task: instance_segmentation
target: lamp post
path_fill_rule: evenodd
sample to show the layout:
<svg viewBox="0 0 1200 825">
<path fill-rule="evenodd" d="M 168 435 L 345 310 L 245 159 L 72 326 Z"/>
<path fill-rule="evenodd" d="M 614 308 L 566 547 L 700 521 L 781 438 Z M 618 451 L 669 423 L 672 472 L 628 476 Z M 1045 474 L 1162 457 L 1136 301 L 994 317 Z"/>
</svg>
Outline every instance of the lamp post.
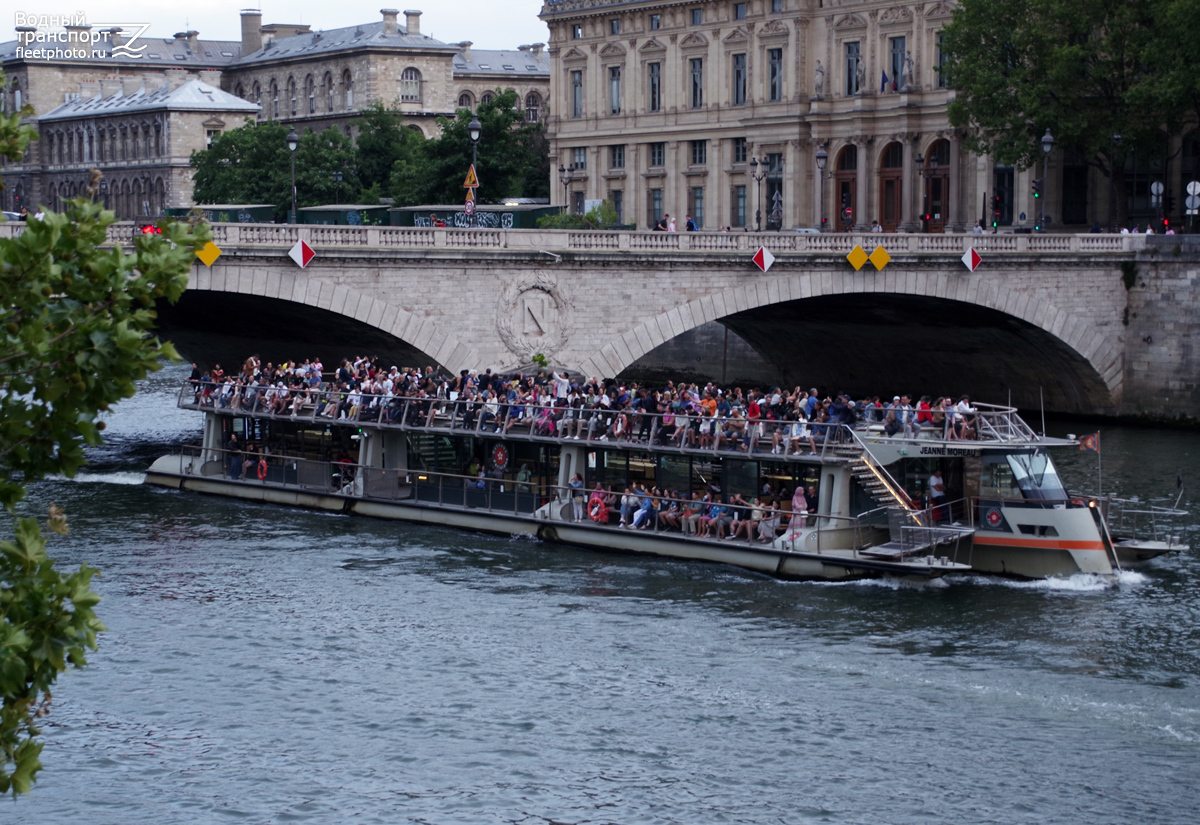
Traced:
<svg viewBox="0 0 1200 825">
<path fill-rule="evenodd" d="M 472 148 L 472 168 L 476 167 L 477 159 L 477 148 L 482 132 L 482 125 L 478 119 L 476 114 L 472 114 L 472 119 L 468 125 L 468 133 Z M 473 211 L 471 217 L 471 226 L 477 226 L 477 211 Z M 478 170 L 476 169 L 476 176 L 478 176 Z"/>
<path fill-rule="evenodd" d="M 1119 150 L 1122 140 L 1122 136 L 1114 133 L 1111 137 L 1110 168 L 1110 199 L 1109 222 L 1111 228 L 1116 229 L 1118 220 L 1118 205 L 1116 183 L 1116 179 Z"/>
<path fill-rule="evenodd" d="M 928 234 L 930 217 L 928 210 L 929 187 L 928 180 L 936 174 L 938 163 L 936 156 L 931 156 L 928 160 L 929 168 L 925 168 L 926 159 L 919 153 L 914 159 L 923 182 L 922 188 L 923 194 L 923 202 L 921 219 L 923 232 Z"/>
<path fill-rule="evenodd" d="M 108 180 L 102 179 L 99 184 L 100 199 L 102 207 L 106 209 L 108 208 L 107 199 L 108 201 Z"/>
<path fill-rule="evenodd" d="M 291 211 L 289 223 L 297 223 L 297 207 L 295 173 L 295 155 L 299 141 L 299 136 L 293 126 L 285 139 L 289 151 L 291 162 Z"/>
<path fill-rule="evenodd" d="M 1048 191 L 1048 159 L 1054 145 L 1055 141 L 1051 134 L 1050 130 L 1048 127 L 1041 141 L 1041 145 L 1043 153 L 1043 189 Z M 1044 192 L 1040 214 L 1039 225 L 1041 231 L 1045 232 L 1045 192 Z"/>
<path fill-rule="evenodd" d="M 564 198 L 563 213 L 570 211 L 569 194 L 569 186 L 573 178 L 573 174 L 575 170 L 574 163 L 566 167 L 560 165 L 558 169 L 559 179 L 560 183 L 564 186 Z"/>
<path fill-rule="evenodd" d="M 761 182 L 766 177 L 767 171 L 767 164 L 765 160 L 761 164 L 762 168 L 761 172 L 758 171 L 760 163 L 757 159 L 752 158 L 750 162 L 751 171 L 750 174 L 752 179 L 756 181 L 757 185 L 756 208 L 756 232 L 761 231 Z"/>
<path fill-rule="evenodd" d="M 331 173 L 331 178 L 335 185 L 335 200 L 340 206 L 340 185 L 345 175 L 340 171 Z"/>
<path fill-rule="evenodd" d="M 818 146 L 817 152 L 815 154 L 815 160 L 818 172 L 819 196 L 819 212 L 818 216 L 819 222 L 818 228 L 821 233 L 825 231 L 824 203 L 824 175 L 828 158 L 828 154 L 824 144 Z"/>
</svg>

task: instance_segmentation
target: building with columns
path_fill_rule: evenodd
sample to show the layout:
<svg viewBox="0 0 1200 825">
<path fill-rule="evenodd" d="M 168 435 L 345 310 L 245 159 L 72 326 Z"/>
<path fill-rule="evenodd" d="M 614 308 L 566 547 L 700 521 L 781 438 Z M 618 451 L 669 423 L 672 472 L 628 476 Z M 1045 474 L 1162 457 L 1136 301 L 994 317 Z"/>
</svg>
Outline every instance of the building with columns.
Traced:
<svg viewBox="0 0 1200 825">
<path fill-rule="evenodd" d="M 123 219 L 159 215 L 164 208 L 192 205 L 190 155 L 224 130 L 240 126 L 248 119 L 276 119 L 314 132 L 334 127 L 355 138 L 355 120 L 374 102 L 400 108 L 405 125 L 430 138 L 438 135 L 437 117 L 453 117 L 458 108 L 473 108 L 500 89 L 516 89 L 528 122 L 545 118 L 549 93 L 549 59 L 540 42 L 510 50 L 474 50 L 471 42 L 447 44 L 420 33 L 420 12 L 383 9 L 375 21 L 317 33 L 302 24 L 263 24 L 259 10 L 241 11 L 241 41 L 202 40 L 197 31 L 178 32 L 173 38 L 128 38 L 119 28 L 94 32 L 85 22 L 55 31 L 20 25 L 17 40 L 0 43 L 0 61 L 7 78 L 0 92 L 0 110 L 8 113 L 32 104 L 40 139 L 32 144 L 24 160 L 0 168 L 7 185 L 0 195 L 4 210 L 57 205 L 85 188 L 91 168 L 100 168 L 108 179 L 111 205 Z M 29 46 L 46 46 L 45 38 L 72 46 L 70 57 L 28 56 Z M 134 57 L 117 48 L 140 48 Z"/>
<path fill-rule="evenodd" d="M 953 3 L 938 1 L 861 0 L 852 4 L 825 0 L 546 0 L 539 16 L 549 25 L 551 165 L 562 168 L 553 198 L 579 211 L 587 200 L 609 198 L 619 207 L 624 221 L 647 229 L 666 211 L 681 220 L 689 214 L 703 227 L 820 227 L 865 230 L 877 219 L 887 231 L 965 231 L 978 220 L 1006 227 L 1033 227 L 1040 204 L 1032 197 L 1032 182 L 1042 169 L 1016 170 L 963 150 L 963 132 L 950 126 L 946 113 L 952 94 L 941 78 L 940 32 L 952 15 Z M 1114 197 L 1107 178 L 1081 160 L 1055 150 L 1049 157 L 1046 208 L 1050 227 L 1111 223 Z M 1184 186 L 1200 171 L 1200 140 L 1194 131 L 1190 136 L 1167 138 L 1166 161 L 1131 158 L 1126 170 L 1129 216 L 1144 223 L 1156 214 L 1148 198 L 1151 183 L 1159 179 L 1174 196 L 1172 217 L 1181 217 Z"/>
</svg>

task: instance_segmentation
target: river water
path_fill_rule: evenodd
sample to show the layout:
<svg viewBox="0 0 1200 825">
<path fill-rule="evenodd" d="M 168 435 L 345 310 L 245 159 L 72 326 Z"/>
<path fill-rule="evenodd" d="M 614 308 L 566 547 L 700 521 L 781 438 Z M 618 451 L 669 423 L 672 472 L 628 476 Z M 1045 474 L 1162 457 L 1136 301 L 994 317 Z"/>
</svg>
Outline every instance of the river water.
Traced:
<svg viewBox="0 0 1200 825">
<path fill-rule="evenodd" d="M 72 533 L 51 548 L 63 565 L 97 565 L 106 631 L 88 669 L 61 677 L 45 733 L 44 770 L 31 797 L 0 803 L 0 822 L 104 825 L 226 823 L 864 823 L 1194 823 L 1200 802 L 1200 551 L 1158 560 L 1110 585 L 1088 579 L 1025 583 L 975 576 L 925 585 L 784 583 L 726 567 L 639 559 L 441 529 L 307 512 L 146 488 L 139 473 L 173 444 L 199 441 L 199 416 L 174 409 L 175 389 L 187 371 L 173 368 L 150 379 L 109 417 L 109 441 L 84 475 L 37 484 L 23 510 L 41 513 L 52 500 L 67 508 Z M 1193 492 L 1200 483 L 1200 434 L 1103 426 L 1104 489 L 1173 498 L 1178 475 Z M 1070 486 L 1095 488 L 1095 455 L 1071 452 L 1059 462 Z M 1200 516 L 1192 515 L 1183 531 L 1200 546 Z M 1051 434 L 1081 430 L 1051 423 Z"/>
</svg>

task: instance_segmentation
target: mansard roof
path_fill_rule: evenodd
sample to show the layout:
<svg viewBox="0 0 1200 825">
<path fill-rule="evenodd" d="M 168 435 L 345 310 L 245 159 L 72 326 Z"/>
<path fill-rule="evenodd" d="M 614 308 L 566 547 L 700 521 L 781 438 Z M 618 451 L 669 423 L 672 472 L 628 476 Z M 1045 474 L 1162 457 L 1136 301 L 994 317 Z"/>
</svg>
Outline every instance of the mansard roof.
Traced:
<svg viewBox="0 0 1200 825">
<path fill-rule="evenodd" d="M 36 60 L 37 63 L 96 63 L 123 68 L 146 67 L 156 70 L 177 67 L 192 69 L 229 67 L 241 59 L 241 41 L 201 40 L 189 41 L 185 38 L 153 38 L 142 36 L 133 41 L 135 46 L 145 46 L 139 58 L 110 53 L 112 47 L 110 41 L 102 40 L 97 43 L 91 57 L 80 58 L 70 57 L 56 58 L 52 61 Z M 0 63 L 6 64 L 27 58 L 17 57 L 18 39 L 0 43 Z M 57 44 L 51 42 L 29 44 L 28 48 L 54 48 Z"/>
<path fill-rule="evenodd" d="M 120 92 L 105 98 L 99 96 L 86 99 L 77 97 L 39 117 L 39 122 L 105 115 L 161 110 L 186 111 L 243 112 L 249 116 L 259 111 L 260 106 L 222 91 L 195 78 L 191 78 L 173 91 L 166 86 L 148 91 L 144 86 L 127 96 Z"/>
<path fill-rule="evenodd" d="M 405 26 L 397 24 L 397 34 L 385 34 L 383 21 L 377 21 L 373 23 L 302 34 L 276 39 L 264 48 L 242 58 L 236 65 L 240 67 L 280 60 L 287 60 L 355 49 L 376 48 L 390 48 L 447 51 L 455 51 L 459 47 L 447 44 L 425 35 L 409 35 Z"/>
<path fill-rule="evenodd" d="M 550 63 L 548 53 L 536 54 L 531 50 L 486 50 L 472 49 L 470 60 L 465 59 L 461 53 L 455 56 L 453 62 L 454 75 L 501 75 L 526 74 L 531 77 L 543 79 L 549 75 Z"/>
</svg>

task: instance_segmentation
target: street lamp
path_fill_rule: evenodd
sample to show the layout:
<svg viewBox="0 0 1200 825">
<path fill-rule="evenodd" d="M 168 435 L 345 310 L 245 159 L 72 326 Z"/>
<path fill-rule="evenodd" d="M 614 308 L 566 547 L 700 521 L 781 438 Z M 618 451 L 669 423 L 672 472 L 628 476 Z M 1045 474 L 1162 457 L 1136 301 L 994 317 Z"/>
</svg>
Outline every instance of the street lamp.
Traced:
<svg viewBox="0 0 1200 825">
<path fill-rule="evenodd" d="M 472 168 L 474 168 L 477 162 L 477 148 L 482 132 L 482 125 L 478 119 L 476 114 L 472 114 L 472 119 L 468 125 L 468 133 L 472 148 Z M 471 217 L 471 226 L 477 226 L 477 212 L 473 211 Z M 478 179 L 478 172 L 476 169 L 476 182 Z"/>
<path fill-rule="evenodd" d="M 573 178 L 573 174 L 576 166 L 572 164 L 566 167 L 560 165 L 558 169 L 559 179 L 564 187 L 564 205 L 563 209 L 564 213 L 570 211 L 569 194 L 569 186 Z"/>
<path fill-rule="evenodd" d="M 295 153 L 297 149 L 299 141 L 299 136 L 293 126 L 285 139 L 290 154 L 291 164 L 291 213 L 289 223 L 297 223 L 297 209 L 295 175 Z"/>
<path fill-rule="evenodd" d="M 1115 229 L 1118 221 L 1118 207 L 1117 192 L 1115 182 L 1119 151 L 1122 140 L 1121 134 L 1115 134 L 1110 137 L 1112 149 L 1110 153 L 1110 202 L 1109 221 L 1111 228 Z"/>
<path fill-rule="evenodd" d="M 815 160 L 818 172 L 819 192 L 819 231 L 824 232 L 826 227 L 824 213 L 824 174 L 827 164 L 828 154 L 823 143 L 818 148 L 815 154 Z"/>
<path fill-rule="evenodd" d="M 757 159 L 752 158 L 750 162 L 751 171 L 750 175 L 757 184 L 756 211 L 756 232 L 761 231 L 761 182 L 766 177 L 767 171 L 767 164 L 765 160 L 761 164 L 762 168 L 761 172 L 758 171 L 760 163 Z"/>
<path fill-rule="evenodd" d="M 344 177 L 344 173 L 339 171 L 331 173 L 331 178 L 335 185 L 335 200 L 340 206 L 340 185 Z"/>
<path fill-rule="evenodd" d="M 1048 127 L 1041 141 L 1043 155 L 1043 188 L 1048 190 L 1048 159 L 1054 145 L 1055 141 L 1051 134 L 1050 130 Z M 1039 223 L 1039 231 L 1045 231 L 1045 196 L 1043 196 L 1042 201 Z"/>
<path fill-rule="evenodd" d="M 923 232 L 928 233 L 929 229 L 929 222 L 931 217 L 928 210 L 929 186 L 928 182 L 930 178 L 936 175 L 938 164 L 937 156 L 932 156 L 928 159 L 929 169 L 925 165 L 925 159 L 920 153 L 914 159 L 918 168 L 918 172 L 923 180 L 923 202 L 921 219 Z"/>
</svg>

